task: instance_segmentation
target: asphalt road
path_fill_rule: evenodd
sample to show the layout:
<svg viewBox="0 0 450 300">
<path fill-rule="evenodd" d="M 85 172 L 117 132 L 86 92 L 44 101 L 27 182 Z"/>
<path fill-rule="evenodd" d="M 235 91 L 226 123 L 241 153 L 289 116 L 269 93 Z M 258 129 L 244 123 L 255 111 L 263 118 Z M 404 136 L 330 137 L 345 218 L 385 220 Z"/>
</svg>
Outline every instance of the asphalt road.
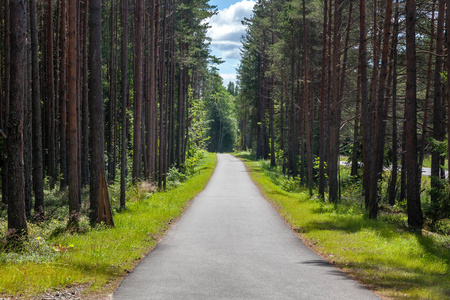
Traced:
<svg viewBox="0 0 450 300">
<path fill-rule="evenodd" d="M 375 295 L 351 279 L 317 255 L 302 243 L 284 222 L 271 205 L 263 198 L 258 189 L 251 180 L 242 162 L 230 155 L 219 153 L 217 166 L 211 180 L 204 191 L 198 195 L 191 206 L 182 217 L 168 232 L 157 246 L 121 284 L 114 294 L 112 299 L 285 299 L 378 299 Z"/>
</svg>

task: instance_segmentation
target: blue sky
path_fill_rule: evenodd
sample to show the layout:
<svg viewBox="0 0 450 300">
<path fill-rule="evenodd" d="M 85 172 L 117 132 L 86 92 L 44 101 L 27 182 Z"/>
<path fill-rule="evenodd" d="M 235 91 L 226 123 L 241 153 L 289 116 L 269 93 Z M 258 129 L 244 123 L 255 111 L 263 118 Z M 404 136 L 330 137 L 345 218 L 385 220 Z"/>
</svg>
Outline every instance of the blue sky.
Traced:
<svg viewBox="0 0 450 300">
<path fill-rule="evenodd" d="M 220 75 L 223 77 L 225 87 L 230 81 L 236 81 L 236 69 L 239 63 L 240 56 L 241 38 L 245 31 L 245 27 L 240 22 L 246 17 L 251 17 L 253 6 L 256 2 L 255 0 L 212 0 L 208 2 L 217 7 L 219 11 L 217 15 L 212 17 L 209 21 L 211 27 L 208 32 L 208 36 L 212 38 L 211 49 L 213 55 L 220 58 L 226 62 L 218 66 Z"/>
</svg>

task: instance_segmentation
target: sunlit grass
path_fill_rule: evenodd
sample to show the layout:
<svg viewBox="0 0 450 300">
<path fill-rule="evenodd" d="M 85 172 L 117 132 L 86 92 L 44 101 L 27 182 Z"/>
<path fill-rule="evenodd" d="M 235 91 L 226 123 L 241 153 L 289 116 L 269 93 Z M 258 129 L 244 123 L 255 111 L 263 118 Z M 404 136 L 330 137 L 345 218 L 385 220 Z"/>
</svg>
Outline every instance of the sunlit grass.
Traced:
<svg viewBox="0 0 450 300">
<path fill-rule="evenodd" d="M 344 204 L 336 205 L 317 199 L 309 199 L 307 192 L 290 193 L 284 190 L 271 179 L 275 176 L 265 169 L 263 163 L 250 160 L 245 160 L 253 179 L 259 186 L 268 199 L 278 208 L 283 216 L 302 237 L 308 240 L 314 249 L 349 274 L 355 277 L 375 291 L 383 296 L 398 298 L 435 299 L 443 299 L 450 298 L 450 238 L 446 236 L 430 235 L 430 236 L 411 233 L 401 227 L 396 226 L 395 222 L 402 223 L 406 220 L 402 215 L 391 215 L 387 213 L 381 213 L 378 221 L 368 219 L 364 210 L 353 202 L 343 200 Z"/>
<path fill-rule="evenodd" d="M 35 261 L 21 261 L 21 256 L 13 257 L 0 251 L 0 297 L 10 295 L 20 298 L 41 293 L 50 289 L 61 288 L 72 285 L 81 284 L 89 286 L 88 292 L 108 293 L 117 286 L 121 278 L 135 266 L 158 241 L 174 220 L 180 216 L 189 201 L 204 188 L 213 172 L 216 161 L 216 154 L 207 154 L 196 170 L 194 175 L 176 188 L 166 192 L 153 193 L 137 188 L 131 188 L 127 195 L 127 209 L 114 215 L 115 227 L 111 228 L 100 226 L 83 234 L 71 235 L 64 233 L 48 239 L 41 236 L 44 232 L 57 232 L 58 225 L 45 225 L 52 227 L 48 230 L 38 228 L 30 231 L 30 240 L 38 244 L 44 242 L 48 252 L 46 256 L 40 255 Z M 4 232 L 6 224 L 2 222 L 0 231 Z"/>
</svg>

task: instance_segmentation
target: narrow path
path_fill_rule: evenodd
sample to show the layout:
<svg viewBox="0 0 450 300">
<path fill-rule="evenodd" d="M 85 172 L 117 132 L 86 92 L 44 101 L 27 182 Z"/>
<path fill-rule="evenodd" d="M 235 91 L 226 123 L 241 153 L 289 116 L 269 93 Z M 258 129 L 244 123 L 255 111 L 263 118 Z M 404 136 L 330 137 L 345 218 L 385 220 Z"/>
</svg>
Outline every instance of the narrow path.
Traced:
<svg viewBox="0 0 450 300">
<path fill-rule="evenodd" d="M 376 296 L 329 264 L 303 244 L 287 226 L 274 209 L 261 195 L 259 190 L 251 180 L 242 162 L 231 155 L 219 154 L 216 169 L 206 189 L 198 195 L 191 206 L 179 221 L 169 231 L 157 246 L 121 284 L 113 296 L 115 300 L 124 299 L 376 299 Z"/>
</svg>

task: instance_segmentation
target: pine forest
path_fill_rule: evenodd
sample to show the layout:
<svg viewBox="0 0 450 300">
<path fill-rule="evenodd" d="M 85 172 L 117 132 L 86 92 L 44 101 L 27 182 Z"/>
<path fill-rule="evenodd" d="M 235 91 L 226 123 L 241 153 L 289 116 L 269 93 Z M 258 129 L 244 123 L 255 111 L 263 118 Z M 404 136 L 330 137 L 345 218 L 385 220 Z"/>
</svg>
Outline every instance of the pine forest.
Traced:
<svg viewBox="0 0 450 300">
<path fill-rule="evenodd" d="M 408 233 L 443 235 L 448 251 L 450 228 L 450 178 L 448 174 L 448 158 L 450 154 L 450 0 L 244 0 L 254 3 L 252 15 L 240 21 L 245 30 L 240 39 L 240 60 L 236 68 L 236 80 L 226 81 L 221 76 L 219 66 L 225 61 L 211 51 L 210 21 L 220 10 L 207 0 L 0 0 L 0 269 L 7 265 L 10 253 L 26 253 L 38 231 L 48 230 L 48 244 L 56 251 L 70 251 L 70 246 L 51 240 L 60 235 L 77 235 L 114 228 L 120 215 L 130 213 L 138 201 L 134 195 L 141 193 L 144 199 L 173 190 L 208 168 L 200 167 L 211 153 L 231 153 L 260 163 L 284 192 L 305 193 L 310 200 L 325 205 L 352 207 L 370 222 L 383 222 L 392 217 L 394 225 Z M 145 236 L 156 243 L 163 230 Z M 165 228 L 177 218 L 171 215 L 164 224 Z"/>
</svg>

